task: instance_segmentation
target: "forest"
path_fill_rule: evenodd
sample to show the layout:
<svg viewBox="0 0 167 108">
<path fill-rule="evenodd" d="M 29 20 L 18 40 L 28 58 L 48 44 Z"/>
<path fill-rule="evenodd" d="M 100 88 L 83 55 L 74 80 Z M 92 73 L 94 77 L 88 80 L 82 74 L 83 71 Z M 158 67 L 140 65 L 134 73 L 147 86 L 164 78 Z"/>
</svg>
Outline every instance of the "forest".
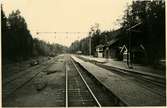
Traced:
<svg viewBox="0 0 167 108">
<path fill-rule="evenodd" d="M 33 37 L 28 29 L 27 24 L 24 18 L 25 17 L 22 17 L 20 12 L 19 10 L 13 11 L 9 15 L 7 18 L 3 10 L 2 5 L 1 7 L 1 24 L 2 38 L 2 60 L 3 62 L 8 61 L 16 62 L 26 60 L 33 57 L 44 56 L 55 56 L 60 53 L 64 53 L 64 52 L 66 49 L 66 47 L 59 44 L 51 44 L 42 40 L 36 39 L 38 38 L 33 38 Z"/>
</svg>

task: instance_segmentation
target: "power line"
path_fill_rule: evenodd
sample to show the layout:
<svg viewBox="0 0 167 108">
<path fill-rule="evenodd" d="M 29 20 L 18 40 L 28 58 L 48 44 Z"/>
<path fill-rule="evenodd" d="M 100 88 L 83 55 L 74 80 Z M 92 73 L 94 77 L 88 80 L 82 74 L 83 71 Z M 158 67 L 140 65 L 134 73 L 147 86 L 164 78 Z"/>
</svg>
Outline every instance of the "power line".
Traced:
<svg viewBox="0 0 167 108">
<path fill-rule="evenodd" d="M 85 34 L 89 32 L 36 32 L 37 36 L 39 34 Z"/>
</svg>

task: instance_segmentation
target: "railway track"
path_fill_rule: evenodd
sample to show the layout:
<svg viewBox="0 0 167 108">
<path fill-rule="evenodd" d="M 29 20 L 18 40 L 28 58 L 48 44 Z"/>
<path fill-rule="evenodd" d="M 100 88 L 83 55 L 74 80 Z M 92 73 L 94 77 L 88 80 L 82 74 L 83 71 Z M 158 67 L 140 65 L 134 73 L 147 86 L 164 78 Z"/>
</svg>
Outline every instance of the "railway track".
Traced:
<svg viewBox="0 0 167 108">
<path fill-rule="evenodd" d="M 145 74 L 133 72 L 131 71 L 126 71 L 121 69 L 117 69 L 113 67 L 105 66 L 106 65 L 96 64 L 99 66 L 107 69 L 112 70 L 119 72 L 120 72 L 129 76 L 131 76 L 144 80 L 153 84 L 161 87 L 165 87 L 165 79 L 164 78 L 160 78 L 155 76 Z"/>
<path fill-rule="evenodd" d="M 66 63 L 66 107 L 76 107 L 74 106 L 80 107 L 84 106 L 84 107 L 88 106 L 93 107 L 112 106 L 122 106 L 126 105 L 122 102 L 115 96 L 103 86 L 91 75 L 83 69 L 82 68 L 82 67 L 70 58 L 67 59 L 69 59 Z"/>
<path fill-rule="evenodd" d="M 33 106 L 37 106 L 39 105 L 35 102 L 40 103 L 40 105 L 45 105 L 45 101 L 42 102 L 38 100 L 34 100 L 38 98 L 37 96 L 40 95 L 41 97 L 47 97 L 46 99 L 44 98 L 46 101 L 46 103 L 50 103 L 52 104 L 48 104 L 44 107 L 48 107 L 50 105 L 55 107 L 59 106 L 72 107 L 92 107 L 113 106 L 127 106 L 119 99 L 107 89 L 99 82 L 89 73 L 85 70 L 76 62 L 69 56 L 65 56 L 65 61 L 63 65 L 65 65 L 64 71 L 55 73 L 56 74 L 50 74 L 46 77 L 51 79 L 46 79 L 49 81 L 46 88 L 36 94 L 31 95 L 32 97 L 33 98 L 29 98 L 29 96 L 27 96 L 28 98 L 25 97 L 23 101 L 21 100 L 23 97 L 25 92 L 26 94 L 25 95 L 31 94 L 31 91 L 34 91 L 34 86 L 31 88 L 27 87 L 33 84 L 33 80 L 50 65 L 53 63 L 55 63 L 57 59 L 55 61 L 55 59 L 50 62 L 46 63 L 45 66 L 40 65 L 40 67 L 34 70 L 34 74 L 27 74 L 23 76 L 18 77 L 14 80 L 12 80 L 6 84 L 2 89 L 7 91 L 3 91 L 3 99 L 5 99 L 5 101 L 4 105 L 13 105 L 15 106 L 20 105 L 31 106 L 30 102 L 34 102 Z M 60 80 L 55 76 L 61 76 Z M 58 85 L 59 81 L 61 81 L 62 85 Z M 26 88 L 29 88 L 27 92 Z M 13 98 L 12 97 L 12 96 L 17 96 Z M 49 93 L 47 94 L 42 94 L 44 93 Z M 20 93 L 21 95 L 17 97 Z M 10 101 L 10 104 L 7 103 Z M 46 95 L 50 95 L 49 97 Z M 18 102 L 15 100 L 19 100 Z M 56 80 L 56 83 L 52 83 L 55 82 Z M 55 78 L 55 80 L 52 79 Z"/>
<path fill-rule="evenodd" d="M 107 66 L 102 65 L 100 64 L 96 64 L 96 65 L 111 71 L 120 75 L 125 76 L 123 77 L 128 77 L 129 79 L 134 81 L 141 86 L 159 95 L 164 96 L 165 96 L 165 88 L 166 82 L 165 84 L 165 79 L 158 78 L 153 76 L 146 75 L 138 73 L 129 72 L 123 71 L 118 69 L 118 70 L 114 68 Z"/>
<path fill-rule="evenodd" d="M 44 66 L 49 63 L 53 63 L 55 61 L 53 60 L 48 60 L 48 61 L 43 63 L 36 66 L 25 69 L 20 72 L 16 74 L 12 77 L 4 80 L 3 83 L 3 85 L 5 85 L 23 76 L 30 72 L 39 68 L 42 66 Z"/>
<path fill-rule="evenodd" d="M 79 70 L 76 66 L 72 60 L 71 63 L 68 63 L 68 66 L 66 65 L 66 94 L 66 107 L 75 106 L 94 106 L 98 107 L 97 106 L 101 107 L 101 106 L 98 101 L 96 97 L 94 95 L 89 86 L 81 74 Z M 70 69 L 70 70 L 67 69 L 71 68 Z"/>
<path fill-rule="evenodd" d="M 3 85 L 3 91 L 2 89 L 3 94 L 3 98 L 7 96 L 7 95 L 11 95 L 13 93 L 17 90 L 21 88 L 37 76 L 42 72 L 50 65 L 54 63 L 56 58 L 52 59 L 54 60 L 50 60 L 35 67 L 30 68 L 32 69 L 27 69 L 22 72 L 21 72 L 15 76 L 3 82 L 2 87 Z"/>
<path fill-rule="evenodd" d="M 108 70 L 112 72 L 120 75 L 129 79 L 130 80 L 134 81 L 141 86 L 159 95 L 164 96 L 165 96 L 165 86 L 166 84 L 165 79 L 149 75 L 146 75 L 141 73 L 137 73 L 129 71 L 127 71 L 120 69 L 104 65 L 100 63 L 94 62 L 92 62 L 84 58 L 80 57 L 77 57 L 85 61 L 88 61 L 100 67 Z"/>
</svg>

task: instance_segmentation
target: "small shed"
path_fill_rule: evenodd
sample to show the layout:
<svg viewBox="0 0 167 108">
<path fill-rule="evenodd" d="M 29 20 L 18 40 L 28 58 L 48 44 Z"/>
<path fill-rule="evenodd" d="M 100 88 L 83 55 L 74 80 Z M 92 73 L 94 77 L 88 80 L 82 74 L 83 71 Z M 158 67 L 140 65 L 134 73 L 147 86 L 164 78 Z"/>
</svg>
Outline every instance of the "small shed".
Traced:
<svg viewBox="0 0 167 108">
<path fill-rule="evenodd" d="M 100 58 L 104 57 L 104 45 L 100 44 L 101 45 L 96 46 L 96 56 L 98 57 L 102 57 Z"/>
</svg>

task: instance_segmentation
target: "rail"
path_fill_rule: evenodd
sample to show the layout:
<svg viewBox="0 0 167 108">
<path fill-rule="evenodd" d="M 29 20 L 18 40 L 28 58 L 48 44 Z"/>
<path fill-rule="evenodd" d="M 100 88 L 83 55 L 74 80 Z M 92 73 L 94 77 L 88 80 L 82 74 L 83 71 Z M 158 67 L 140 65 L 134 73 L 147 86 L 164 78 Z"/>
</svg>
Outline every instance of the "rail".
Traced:
<svg viewBox="0 0 167 108">
<path fill-rule="evenodd" d="M 91 89 L 82 75 L 80 71 L 76 65 L 73 61 L 74 60 L 70 60 L 72 61 L 72 63 L 76 69 L 80 76 L 86 86 L 88 90 L 92 96 L 94 100 L 95 100 L 99 108 L 100 107 L 101 108 L 101 104 L 100 103 L 94 94 Z"/>
</svg>

